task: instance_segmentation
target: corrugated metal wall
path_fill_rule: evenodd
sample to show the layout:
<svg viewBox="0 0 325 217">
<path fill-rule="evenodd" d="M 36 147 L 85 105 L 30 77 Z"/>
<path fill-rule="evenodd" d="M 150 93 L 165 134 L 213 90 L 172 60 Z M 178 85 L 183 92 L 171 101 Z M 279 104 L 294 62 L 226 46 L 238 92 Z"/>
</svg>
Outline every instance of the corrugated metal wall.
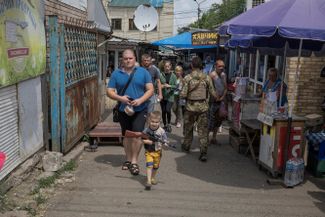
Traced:
<svg viewBox="0 0 325 217">
<path fill-rule="evenodd" d="M 11 86 L 0 89 L 0 151 L 4 152 L 7 156 L 7 159 L 3 168 L 0 173 L 0 180 L 8 174 L 17 166 L 21 163 L 20 154 L 19 142 L 18 131 L 18 113 L 17 92 L 16 85 Z"/>
</svg>

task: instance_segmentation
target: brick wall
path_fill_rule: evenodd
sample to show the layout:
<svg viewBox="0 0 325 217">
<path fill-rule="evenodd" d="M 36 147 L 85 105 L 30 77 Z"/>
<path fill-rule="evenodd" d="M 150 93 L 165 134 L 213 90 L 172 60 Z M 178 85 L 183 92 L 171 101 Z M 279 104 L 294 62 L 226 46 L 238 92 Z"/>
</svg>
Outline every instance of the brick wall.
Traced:
<svg viewBox="0 0 325 217">
<path fill-rule="evenodd" d="M 58 0 L 46 0 L 45 3 L 45 16 L 47 17 L 51 15 L 57 15 L 59 19 L 59 23 L 65 23 L 76 24 L 77 26 L 81 26 L 86 25 L 87 17 L 87 12 L 85 11 L 80 10 L 76 8 L 61 2 Z M 48 21 L 48 19 L 45 20 Z"/>
<path fill-rule="evenodd" d="M 314 113 L 320 114 L 324 114 L 321 109 L 321 104 L 325 95 L 325 78 L 320 77 L 320 73 L 322 69 L 325 65 L 325 58 L 312 57 L 310 58 L 301 58 L 301 63 L 300 76 L 297 82 L 297 88 L 298 86 L 294 108 L 294 113 L 298 115 L 304 115 Z M 292 95 L 294 91 L 295 77 L 298 58 L 287 58 L 287 67 L 286 71 L 289 75 L 288 80 L 288 94 L 289 104 L 293 103 L 292 102 Z"/>
</svg>

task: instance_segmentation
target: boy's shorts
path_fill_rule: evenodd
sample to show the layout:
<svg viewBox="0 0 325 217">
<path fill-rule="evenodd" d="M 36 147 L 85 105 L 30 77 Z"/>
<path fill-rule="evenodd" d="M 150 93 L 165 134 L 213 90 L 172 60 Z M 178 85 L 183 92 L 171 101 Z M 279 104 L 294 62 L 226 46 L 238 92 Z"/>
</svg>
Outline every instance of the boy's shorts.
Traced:
<svg viewBox="0 0 325 217">
<path fill-rule="evenodd" d="M 160 150 L 158 151 L 152 151 L 154 152 L 145 151 L 146 165 L 147 169 L 148 168 L 158 169 L 159 167 L 161 157 L 162 153 L 162 151 Z"/>
</svg>

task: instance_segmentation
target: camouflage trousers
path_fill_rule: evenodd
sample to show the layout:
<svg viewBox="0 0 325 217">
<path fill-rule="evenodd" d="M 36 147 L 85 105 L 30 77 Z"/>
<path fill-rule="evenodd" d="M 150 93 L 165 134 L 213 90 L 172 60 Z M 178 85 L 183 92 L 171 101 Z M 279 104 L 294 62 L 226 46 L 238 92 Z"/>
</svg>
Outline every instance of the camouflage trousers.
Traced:
<svg viewBox="0 0 325 217">
<path fill-rule="evenodd" d="M 200 152 L 204 154 L 208 153 L 207 152 L 208 146 L 208 117 L 207 112 L 201 113 L 195 112 L 191 112 L 186 110 L 184 116 L 183 121 L 184 119 L 184 129 L 183 127 L 184 140 L 182 146 L 183 149 L 188 150 L 190 149 L 192 143 L 193 137 L 194 124 L 197 123 L 197 128 L 200 145 Z"/>
</svg>

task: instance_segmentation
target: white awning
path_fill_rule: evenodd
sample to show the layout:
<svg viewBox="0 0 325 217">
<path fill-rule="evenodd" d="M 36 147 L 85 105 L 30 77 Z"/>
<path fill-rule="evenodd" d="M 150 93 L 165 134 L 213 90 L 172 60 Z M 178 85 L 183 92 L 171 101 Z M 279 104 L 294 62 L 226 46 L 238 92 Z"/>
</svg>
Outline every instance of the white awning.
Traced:
<svg viewBox="0 0 325 217">
<path fill-rule="evenodd" d="M 102 2 L 101 0 L 90 0 L 92 1 L 87 1 L 87 6 L 88 22 L 90 22 L 94 27 L 95 28 L 101 31 L 109 33 L 110 31 L 111 33 L 111 26 Z"/>
</svg>

